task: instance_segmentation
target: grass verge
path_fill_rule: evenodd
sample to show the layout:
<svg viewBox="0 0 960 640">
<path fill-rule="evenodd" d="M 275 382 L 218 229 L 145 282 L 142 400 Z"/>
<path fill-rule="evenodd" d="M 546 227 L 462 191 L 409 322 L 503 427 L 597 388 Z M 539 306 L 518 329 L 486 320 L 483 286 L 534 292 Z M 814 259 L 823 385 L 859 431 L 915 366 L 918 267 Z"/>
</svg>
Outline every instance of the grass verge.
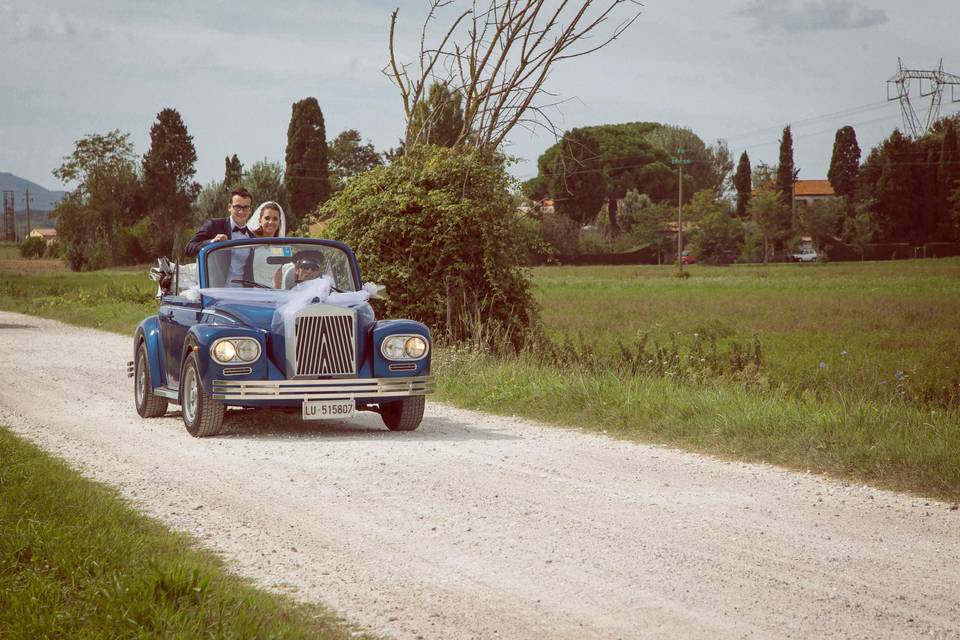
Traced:
<svg viewBox="0 0 960 640">
<path fill-rule="evenodd" d="M 187 536 L 171 533 L 156 522 L 135 512 L 107 487 L 85 479 L 60 462 L 0 427 L 0 568 L 0 638 L 68 638 L 355 638 L 351 630 L 321 608 L 299 604 L 255 588 L 224 570 L 223 563 L 213 554 L 197 549 Z"/>
<path fill-rule="evenodd" d="M 837 395 L 832 399 L 803 399 L 778 389 L 754 390 L 745 382 L 722 378 L 676 381 L 654 376 L 624 376 L 612 371 L 563 370 L 524 356 L 503 360 L 469 351 L 448 349 L 434 351 L 438 398 L 465 407 L 502 414 L 517 414 L 557 425 L 578 427 L 626 438 L 674 446 L 735 459 L 767 462 L 950 500 L 960 500 L 960 414 L 956 410 L 924 409 L 905 403 L 876 403 Z"/>
<path fill-rule="evenodd" d="M 0 268 L 0 309 L 18 312 L 61 321 L 71 324 L 131 335 L 138 324 L 146 317 L 157 310 L 156 285 L 146 278 L 145 272 L 109 271 L 86 273 L 57 272 L 25 273 L 5 271 Z"/>
</svg>

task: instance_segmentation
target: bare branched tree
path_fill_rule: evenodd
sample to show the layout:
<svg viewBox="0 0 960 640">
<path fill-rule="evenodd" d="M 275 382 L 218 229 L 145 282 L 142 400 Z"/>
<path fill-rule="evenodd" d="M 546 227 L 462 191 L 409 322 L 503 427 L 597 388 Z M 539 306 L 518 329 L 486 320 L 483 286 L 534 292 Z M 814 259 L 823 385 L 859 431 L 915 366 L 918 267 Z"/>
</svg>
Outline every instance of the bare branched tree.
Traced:
<svg viewBox="0 0 960 640">
<path fill-rule="evenodd" d="M 399 9 L 392 12 L 389 33 L 389 62 L 383 71 L 399 89 L 408 124 L 419 104 L 423 104 L 430 85 L 442 82 L 462 101 L 463 121 L 457 143 L 485 150 L 497 150 L 514 126 L 545 127 L 556 136 L 557 132 L 546 111 L 560 102 L 543 86 L 556 63 L 597 51 L 612 42 L 639 17 L 642 5 L 636 0 L 583 0 L 576 2 L 565 0 L 472 0 L 469 8 L 456 12 L 457 0 L 428 0 L 429 9 L 420 32 L 419 55 L 415 63 L 398 60 L 395 37 Z M 428 44 L 428 28 L 449 10 L 452 16 L 438 44 Z M 415 139 L 406 141 L 408 145 L 426 142 L 423 138 L 431 127 L 407 128 Z"/>
</svg>

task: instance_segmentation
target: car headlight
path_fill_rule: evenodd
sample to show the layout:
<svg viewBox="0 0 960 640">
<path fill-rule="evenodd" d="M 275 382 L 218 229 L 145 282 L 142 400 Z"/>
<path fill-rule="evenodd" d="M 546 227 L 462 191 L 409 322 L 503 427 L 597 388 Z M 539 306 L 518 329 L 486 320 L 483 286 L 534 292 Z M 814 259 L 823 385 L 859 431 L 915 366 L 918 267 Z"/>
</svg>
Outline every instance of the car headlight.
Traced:
<svg viewBox="0 0 960 640">
<path fill-rule="evenodd" d="M 381 344 L 381 353 L 386 359 L 393 360 L 418 360 L 423 358 L 427 353 L 429 349 L 429 345 L 426 339 L 418 335 L 394 335 L 386 337 Z"/>
<path fill-rule="evenodd" d="M 413 359 L 420 359 L 427 353 L 427 343 L 421 336 L 411 336 L 404 342 L 404 349 L 407 356 Z"/>
<path fill-rule="evenodd" d="M 258 359 L 260 355 L 260 346 L 257 340 L 249 338 L 228 338 L 215 341 L 211 349 L 211 354 L 214 360 L 221 365 L 252 362 Z"/>
</svg>

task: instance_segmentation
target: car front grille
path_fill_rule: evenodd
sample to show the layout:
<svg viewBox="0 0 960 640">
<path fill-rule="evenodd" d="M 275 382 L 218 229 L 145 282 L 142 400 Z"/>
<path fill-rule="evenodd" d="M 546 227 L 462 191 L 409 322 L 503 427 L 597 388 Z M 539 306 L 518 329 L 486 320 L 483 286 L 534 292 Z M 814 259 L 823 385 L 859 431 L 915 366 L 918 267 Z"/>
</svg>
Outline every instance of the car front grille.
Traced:
<svg viewBox="0 0 960 640">
<path fill-rule="evenodd" d="M 350 375 L 355 373 L 355 339 L 354 319 L 352 315 L 307 315 L 296 318 L 295 330 L 296 336 L 296 376 Z"/>
</svg>

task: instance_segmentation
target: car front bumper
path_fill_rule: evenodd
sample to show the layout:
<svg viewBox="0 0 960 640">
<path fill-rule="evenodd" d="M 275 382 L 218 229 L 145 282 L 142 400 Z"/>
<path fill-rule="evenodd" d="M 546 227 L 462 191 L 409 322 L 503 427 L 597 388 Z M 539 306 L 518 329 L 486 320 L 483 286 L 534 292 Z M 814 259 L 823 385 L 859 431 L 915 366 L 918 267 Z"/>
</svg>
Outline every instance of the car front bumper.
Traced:
<svg viewBox="0 0 960 640">
<path fill-rule="evenodd" d="M 429 375 L 415 377 L 348 379 L 326 379 L 320 380 L 304 379 L 264 381 L 224 380 L 213 380 L 211 395 L 213 399 L 229 401 L 295 400 L 354 399 L 369 399 L 426 395 L 434 390 L 433 377 Z"/>
</svg>

